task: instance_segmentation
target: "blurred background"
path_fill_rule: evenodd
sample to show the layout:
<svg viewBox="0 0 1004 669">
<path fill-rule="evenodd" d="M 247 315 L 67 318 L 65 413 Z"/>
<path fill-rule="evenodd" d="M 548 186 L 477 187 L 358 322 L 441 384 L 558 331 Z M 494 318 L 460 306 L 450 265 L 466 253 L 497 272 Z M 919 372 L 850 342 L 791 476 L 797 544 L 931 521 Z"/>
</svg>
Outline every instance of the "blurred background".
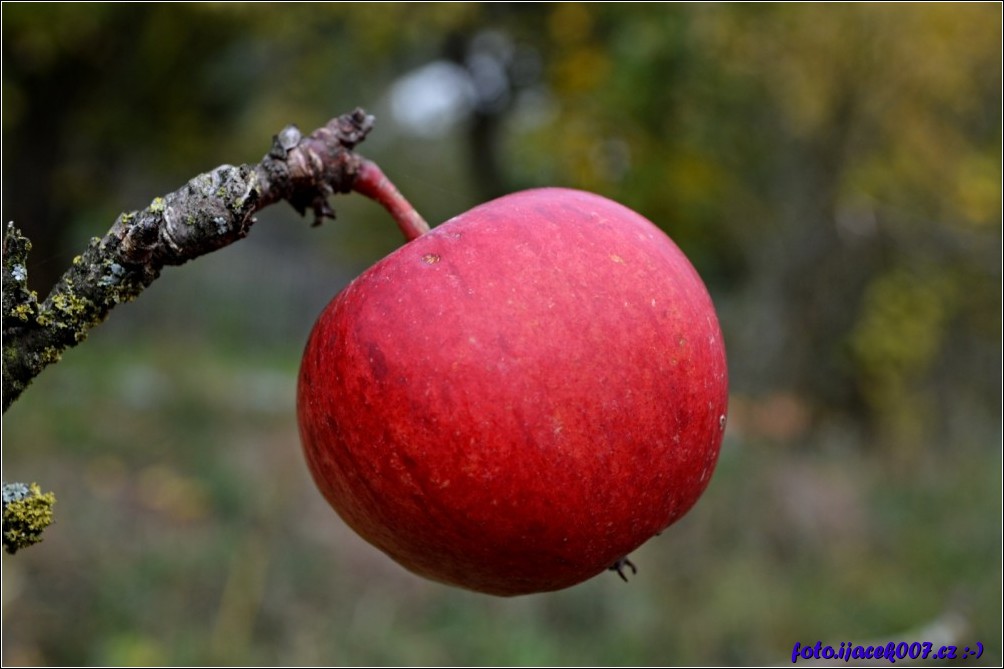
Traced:
<svg viewBox="0 0 1004 669">
<path fill-rule="evenodd" d="M 92 236 L 103 236 L 119 212 L 137 209 L 221 163 L 257 162 L 287 122 L 308 131 L 359 105 L 376 115 L 378 125 L 359 151 L 377 162 L 430 222 L 442 221 L 488 198 L 530 186 L 560 185 L 593 190 L 634 208 L 663 227 L 692 259 L 716 301 L 728 348 L 731 380 L 730 420 L 718 469 L 705 495 L 687 517 L 631 556 L 641 571 L 627 585 L 610 573 L 560 593 L 499 600 L 414 578 L 349 532 L 316 492 L 300 453 L 293 407 L 298 360 L 314 318 L 346 282 L 402 243 L 396 227 L 376 205 L 356 195 L 334 198 L 339 220 L 314 230 L 284 203 L 264 211 L 248 239 L 165 274 L 38 379 L 3 417 L 3 478 L 37 482 L 58 495 L 57 520 L 42 544 L 3 560 L 3 664 L 787 664 L 795 643 L 925 641 L 933 623 L 952 630 L 959 648 L 983 642 L 982 664 L 1001 663 L 1001 216 L 1001 6 L 996 4 L 838 5 L 429 4 L 245 5 L 3 5 L 2 30 L 3 221 L 14 220 L 34 242 L 28 281 L 42 296 Z"/>
</svg>

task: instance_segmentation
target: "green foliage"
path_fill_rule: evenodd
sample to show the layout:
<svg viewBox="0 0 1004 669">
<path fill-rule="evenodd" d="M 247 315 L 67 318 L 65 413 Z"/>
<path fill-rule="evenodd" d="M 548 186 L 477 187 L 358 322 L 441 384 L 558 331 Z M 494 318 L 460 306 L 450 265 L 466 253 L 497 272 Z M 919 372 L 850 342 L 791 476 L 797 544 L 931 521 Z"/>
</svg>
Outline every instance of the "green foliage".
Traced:
<svg viewBox="0 0 1004 669">
<path fill-rule="evenodd" d="M 930 428 L 924 409 L 933 410 L 931 406 L 925 407 L 919 387 L 951 334 L 949 330 L 959 290 L 951 283 L 952 275 L 936 271 L 911 271 L 895 268 L 871 282 L 862 302 L 861 315 L 851 338 L 851 345 L 854 355 L 864 372 L 862 393 L 899 437 L 913 443 L 923 443 L 923 428 Z"/>
</svg>

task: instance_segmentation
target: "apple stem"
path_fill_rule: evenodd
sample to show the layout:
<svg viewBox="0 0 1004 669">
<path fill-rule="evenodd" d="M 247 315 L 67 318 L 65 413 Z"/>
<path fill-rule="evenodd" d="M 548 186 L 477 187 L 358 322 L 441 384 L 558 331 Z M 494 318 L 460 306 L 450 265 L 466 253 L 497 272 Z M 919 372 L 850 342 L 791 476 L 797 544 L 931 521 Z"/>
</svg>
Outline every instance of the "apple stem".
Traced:
<svg viewBox="0 0 1004 669">
<path fill-rule="evenodd" d="M 376 201 L 388 211 L 404 235 L 407 241 L 411 241 L 429 231 L 430 227 L 422 217 L 404 197 L 376 164 L 368 160 L 362 160 L 352 188 L 356 191 Z"/>
</svg>

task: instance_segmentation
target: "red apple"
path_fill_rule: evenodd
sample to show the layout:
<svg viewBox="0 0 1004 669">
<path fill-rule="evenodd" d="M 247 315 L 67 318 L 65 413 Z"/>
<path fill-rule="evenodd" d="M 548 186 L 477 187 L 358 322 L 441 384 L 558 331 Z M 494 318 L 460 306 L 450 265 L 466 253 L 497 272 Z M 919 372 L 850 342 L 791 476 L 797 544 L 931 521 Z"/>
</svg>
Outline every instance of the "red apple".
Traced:
<svg viewBox="0 0 1004 669">
<path fill-rule="evenodd" d="M 686 513 L 706 488 L 717 459 L 726 420 L 727 376 L 724 346 L 714 307 L 697 273 L 677 246 L 653 224 L 630 209 L 595 194 L 547 187 L 509 195 L 477 207 L 412 240 L 359 276 L 327 306 L 315 325 L 304 353 L 298 386 L 298 418 L 307 462 L 319 489 L 348 525 L 403 566 L 424 577 L 486 593 L 513 595 L 567 588 L 607 569 Z"/>
</svg>

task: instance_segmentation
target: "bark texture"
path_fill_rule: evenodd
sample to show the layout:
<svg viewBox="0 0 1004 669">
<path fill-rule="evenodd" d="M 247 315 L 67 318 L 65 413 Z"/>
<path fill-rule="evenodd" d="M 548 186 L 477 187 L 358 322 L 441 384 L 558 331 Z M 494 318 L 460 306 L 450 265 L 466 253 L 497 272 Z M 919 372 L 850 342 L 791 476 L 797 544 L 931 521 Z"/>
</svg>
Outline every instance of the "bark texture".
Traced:
<svg viewBox="0 0 1004 669">
<path fill-rule="evenodd" d="M 317 222 L 335 216 L 327 201 L 332 194 L 349 192 L 365 160 L 353 151 L 371 129 L 375 119 L 360 109 L 333 119 L 306 137 L 294 126 L 288 126 L 275 136 L 270 150 L 257 165 L 223 165 L 199 175 L 174 192 L 154 198 L 145 209 L 121 214 L 104 237 L 92 239 L 43 301 L 27 285 L 26 259 L 32 245 L 11 221 L 3 233 L 2 300 L 3 353 L 2 362 L 2 400 L 4 413 L 43 369 L 60 359 L 62 352 L 85 339 L 89 330 L 104 320 L 115 305 L 134 299 L 161 274 L 162 267 L 181 264 L 246 237 L 255 220 L 255 212 L 284 199 L 302 214 L 311 209 Z"/>
</svg>

